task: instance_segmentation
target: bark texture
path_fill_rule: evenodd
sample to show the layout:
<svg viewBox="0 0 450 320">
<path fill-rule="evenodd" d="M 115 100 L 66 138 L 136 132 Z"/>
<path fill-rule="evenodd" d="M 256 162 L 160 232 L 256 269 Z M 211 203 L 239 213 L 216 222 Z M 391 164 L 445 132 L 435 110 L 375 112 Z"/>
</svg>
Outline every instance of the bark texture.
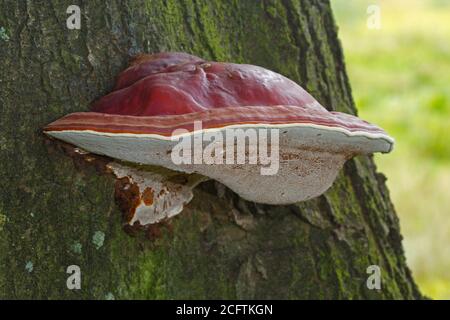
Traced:
<svg viewBox="0 0 450 320">
<path fill-rule="evenodd" d="M 184 1 L 141 0 L 133 1 L 50 1 L 0 0 L 0 11 L 0 85 L 0 298 L 82 299 L 139 298 L 238 298 L 339 299 L 386 298 L 412 299 L 421 297 L 405 262 L 398 220 L 387 190 L 384 175 L 377 173 L 372 157 L 359 157 L 347 162 L 333 187 L 320 198 L 290 206 L 268 206 L 246 202 L 222 185 L 209 181 L 198 186 L 193 200 L 157 241 L 149 241 L 141 235 L 131 237 L 123 231 L 120 213 L 113 200 L 114 182 L 111 177 L 99 175 L 91 168 L 77 168 L 69 157 L 47 145 L 40 129 L 46 124 L 70 112 L 87 110 L 90 102 L 111 90 L 115 75 L 125 67 L 130 56 L 140 52 L 183 51 L 211 59 L 260 65 L 280 73 L 299 83 L 329 109 L 356 113 L 346 73 L 343 56 L 329 2 L 317 0 L 215 1 L 206 0 Z M 80 5 L 82 15 L 81 31 L 66 29 L 67 7 L 72 4 Z M 374 264 L 381 266 L 382 290 L 370 290 L 366 287 L 367 267 Z M 68 265 L 81 266 L 82 290 L 69 290 L 66 286 Z"/>
</svg>

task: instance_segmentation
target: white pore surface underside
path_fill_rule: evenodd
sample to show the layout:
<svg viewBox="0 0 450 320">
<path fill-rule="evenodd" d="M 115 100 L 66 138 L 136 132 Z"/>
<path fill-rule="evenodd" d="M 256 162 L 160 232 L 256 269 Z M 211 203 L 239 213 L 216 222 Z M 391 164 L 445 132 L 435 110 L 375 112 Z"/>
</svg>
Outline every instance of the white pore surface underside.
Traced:
<svg viewBox="0 0 450 320">
<path fill-rule="evenodd" d="M 382 134 L 377 134 L 350 132 L 344 129 L 305 124 L 272 126 L 265 125 L 258 125 L 232 126 L 240 128 L 251 128 L 258 131 L 262 129 L 279 129 L 279 169 L 276 175 L 261 175 L 261 164 L 185 164 L 177 165 L 173 163 L 171 156 L 172 149 L 179 141 L 172 141 L 170 137 L 148 134 L 116 134 L 91 131 L 51 131 L 46 133 L 54 137 L 75 145 L 93 153 L 136 163 L 161 166 L 174 170 L 189 173 L 198 173 L 221 182 L 247 200 L 269 204 L 287 204 L 307 200 L 320 195 L 330 187 L 346 160 L 357 154 L 367 154 L 375 152 L 388 152 L 392 149 L 393 141 L 390 137 Z M 192 133 L 183 136 L 195 137 L 205 132 L 218 131 L 222 132 L 232 127 L 210 129 Z"/>
</svg>

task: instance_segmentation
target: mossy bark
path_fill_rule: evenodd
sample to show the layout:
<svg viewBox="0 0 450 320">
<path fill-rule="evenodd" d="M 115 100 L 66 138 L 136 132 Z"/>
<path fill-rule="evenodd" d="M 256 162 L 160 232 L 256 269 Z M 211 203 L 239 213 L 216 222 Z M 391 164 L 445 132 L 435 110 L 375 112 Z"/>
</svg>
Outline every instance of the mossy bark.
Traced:
<svg viewBox="0 0 450 320">
<path fill-rule="evenodd" d="M 97 174 L 94 169 L 78 169 L 69 157 L 46 146 L 41 129 L 44 125 L 70 112 L 87 110 L 90 102 L 110 91 L 116 74 L 125 67 L 130 56 L 139 52 L 186 51 L 209 59 L 249 63 L 264 66 L 297 81 L 329 109 L 352 113 L 356 112 L 352 98 L 336 28 L 328 1 L 277 0 L 273 1 L 212 1 L 208 0 L 180 1 L 141 0 L 137 1 L 4 1 L 0 1 L 0 27 L 4 27 L 0 43 L 0 298 L 82 299 L 127 298 L 284 298 L 295 299 L 320 298 L 389 298 L 412 299 L 421 297 L 405 262 L 398 221 L 382 174 L 377 173 L 372 157 L 359 157 L 347 162 L 333 187 L 321 197 L 292 206 L 269 206 L 246 202 L 216 182 L 205 182 L 196 189 L 194 199 L 172 223 L 172 230 L 163 230 L 161 240 L 150 241 L 142 236 L 131 237 L 123 231 L 121 216 L 114 202 L 112 177 Z M 81 30 L 67 30 L 67 6 L 78 3 L 82 13 Z M 369 290 L 366 285 L 368 265 L 380 265 L 382 279 L 381 290 Z M 68 265 L 81 266 L 82 290 L 69 290 L 66 285 Z"/>
</svg>

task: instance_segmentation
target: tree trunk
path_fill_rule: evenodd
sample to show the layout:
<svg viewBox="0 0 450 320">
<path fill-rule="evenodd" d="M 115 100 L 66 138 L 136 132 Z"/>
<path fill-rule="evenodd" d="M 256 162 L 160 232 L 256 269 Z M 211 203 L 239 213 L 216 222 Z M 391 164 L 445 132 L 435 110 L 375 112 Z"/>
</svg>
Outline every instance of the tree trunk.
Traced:
<svg viewBox="0 0 450 320">
<path fill-rule="evenodd" d="M 299 83 L 328 109 L 356 113 L 329 2 L 317 0 L 242 1 L 164 1 L 160 0 L 118 1 L 1 1 L 0 5 L 0 66 L 0 298 L 80 299 L 137 298 L 149 299 L 246 298 L 308 299 L 421 298 L 405 261 L 397 217 L 382 174 L 377 173 L 372 157 L 359 157 L 348 161 L 331 189 L 319 198 L 289 206 L 271 206 L 246 202 L 219 183 L 208 181 L 196 188 L 193 201 L 172 221 L 170 228 L 163 228 L 161 238 L 152 241 L 140 234 L 133 237 L 124 232 L 122 218 L 113 198 L 114 182 L 112 177 L 97 174 L 93 168 L 77 168 L 69 157 L 47 145 L 40 128 L 67 113 L 87 110 L 90 102 L 110 91 L 115 77 L 126 65 L 131 55 L 142 52 L 183 51 L 209 59 L 259 65 L 280 73 Z M 66 8 L 72 4 L 79 4 L 82 13 L 81 30 L 68 30 Z M 66 285 L 68 265 L 78 265 L 81 270 L 81 290 L 69 290 Z M 370 264 L 381 267 L 381 290 L 370 290 L 366 284 Z"/>
</svg>

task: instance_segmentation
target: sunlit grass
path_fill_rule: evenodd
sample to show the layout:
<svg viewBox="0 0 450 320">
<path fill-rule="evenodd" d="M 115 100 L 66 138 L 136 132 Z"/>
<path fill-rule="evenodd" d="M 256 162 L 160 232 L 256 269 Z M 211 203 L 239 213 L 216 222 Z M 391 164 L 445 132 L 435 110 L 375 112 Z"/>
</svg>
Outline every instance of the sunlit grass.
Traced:
<svg viewBox="0 0 450 320">
<path fill-rule="evenodd" d="M 346 61 L 355 100 L 360 116 L 383 127 L 396 138 L 396 149 L 392 154 L 375 156 L 379 169 L 387 175 L 389 188 L 400 219 L 408 263 L 423 293 L 434 298 L 450 298 L 450 138 L 450 25 L 450 1 L 401 0 L 365 1 L 332 0 Z M 370 29 L 366 26 L 368 15 L 366 11 L 369 4 L 378 4 L 381 9 L 381 29 Z"/>
</svg>

